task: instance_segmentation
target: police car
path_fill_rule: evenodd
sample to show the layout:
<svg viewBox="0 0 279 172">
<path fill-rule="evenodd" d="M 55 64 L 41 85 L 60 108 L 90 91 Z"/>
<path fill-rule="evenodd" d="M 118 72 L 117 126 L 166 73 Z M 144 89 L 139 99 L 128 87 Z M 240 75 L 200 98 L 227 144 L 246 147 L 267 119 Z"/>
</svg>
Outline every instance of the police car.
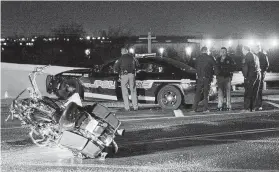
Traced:
<svg viewBox="0 0 279 172">
<path fill-rule="evenodd" d="M 196 70 L 193 68 L 181 62 L 169 58 L 163 57 L 164 58 L 158 57 L 145 56 L 138 58 L 139 66 L 136 72 L 136 84 L 139 103 L 158 103 L 163 109 L 176 109 L 183 103 L 188 104 L 192 104 L 194 100 L 196 81 Z M 102 68 L 97 72 L 93 69 L 78 69 L 66 71 L 53 76 L 47 76 L 46 84 L 47 92 L 56 94 L 60 99 L 66 99 L 73 91 L 78 92 L 84 101 L 95 101 L 99 99 L 104 100 L 122 101 L 121 84 L 118 74 L 114 72 L 113 67 L 116 61 L 115 59 L 102 66 Z M 216 87 L 211 87 L 210 97 L 216 97 Z"/>
</svg>

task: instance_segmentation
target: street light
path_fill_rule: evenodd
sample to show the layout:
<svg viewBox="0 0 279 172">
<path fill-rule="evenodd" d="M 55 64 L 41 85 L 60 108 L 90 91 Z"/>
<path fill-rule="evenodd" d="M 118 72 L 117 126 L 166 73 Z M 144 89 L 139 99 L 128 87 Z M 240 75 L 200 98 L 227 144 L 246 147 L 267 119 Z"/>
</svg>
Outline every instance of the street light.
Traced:
<svg viewBox="0 0 279 172">
<path fill-rule="evenodd" d="M 212 40 L 211 39 L 207 39 L 206 41 L 206 45 L 208 48 L 211 47 L 212 43 Z"/>
<path fill-rule="evenodd" d="M 163 56 L 164 48 L 159 48 L 159 51 L 161 55 L 161 58 Z"/>
<path fill-rule="evenodd" d="M 192 50 L 192 48 L 190 47 L 186 47 L 186 54 L 190 56 L 191 56 Z"/>
<path fill-rule="evenodd" d="M 131 54 L 134 54 L 135 52 L 134 48 L 130 48 L 129 51 Z"/>
<path fill-rule="evenodd" d="M 228 46 L 231 47 L 233 42 L 232 41 L 230 38 L 228 41 Z"/>
<path fill-rule="evenodd" d="M 89 40 L 90 40 L 90 36 L 87 36 L 86 39 Z"/>
<path fill-rule="evenodd" d="M 255 44 L 255 40 L 254 39 L 250 39 L 248 42 L 248 46 L 250 46 L 250 47 L 254 45 Z"/>
<path fill-rule="evenodd" d="M 271 42 L 271 45 L 274 47 L 278 45 L 278 43 L 277 39 L 273 39 Z"/>
<path fill-rule="evenodd" d="M 89 56 L 91 52 L 90 53 L 90 49 L 86 49 L 85 52 L 86 55 Z"/>
</svg>

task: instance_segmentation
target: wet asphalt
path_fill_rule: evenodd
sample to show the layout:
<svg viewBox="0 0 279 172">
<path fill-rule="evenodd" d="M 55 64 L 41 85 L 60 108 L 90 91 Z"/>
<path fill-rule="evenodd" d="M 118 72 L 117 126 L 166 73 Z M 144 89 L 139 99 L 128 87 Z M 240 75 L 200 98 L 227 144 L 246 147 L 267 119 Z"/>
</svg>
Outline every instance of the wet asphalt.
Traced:
<svg viewBox="0 0 279 172">
<path fill-rule="evenodd" d="M 28 137 L 28 129 L 21 128 L 18 121 L 12 121 L 4 122 L 6 116 L 8 111 L 7 107 L 1 106 L 1 165 L 2 171 L 115 171 L 226 171 L 279 171 L 279 109 L 269 103 L 264 104 L 265 111 L 261 112 L 240 113 L 241 105 L 236 103 L 232 112 L 218 112 L 214 111 L 215 105 L 211 105 L 211 112 L 206 114 L 200 113 L 189 113 L 189 107 L 184 107 L 181 109 L 183 116 L 176 117 L 174 111 L 168 111 L 157 108 L 142 108 L 137 112 L 126 112 L 120 109 L 114 109 L 122 122 L 121 127 L 126 129 L 126 134 L 122 137 L 117 137 L 116 140 L 119 146 L 119 152 L 116 154 L 111 154 L 106 160 L 94 159 L 87 159 L 83 160 L 73 157 L 71 153 L 66 149 L 56 148 L 42 148 L 35 146 Z M 276 104 L 279 102 L 272 102 Z"/>
</svg>

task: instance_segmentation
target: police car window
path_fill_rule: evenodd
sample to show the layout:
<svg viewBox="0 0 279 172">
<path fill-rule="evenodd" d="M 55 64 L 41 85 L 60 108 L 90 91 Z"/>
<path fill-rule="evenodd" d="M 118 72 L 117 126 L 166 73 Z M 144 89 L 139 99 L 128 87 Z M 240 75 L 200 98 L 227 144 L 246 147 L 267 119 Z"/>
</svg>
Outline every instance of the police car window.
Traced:
<svg viewBox="0 0 279 172">
<path fill-rule="evenodd" d="M 115 61 L 114 63 L 114 61 L 109 63 L 105 65 L 104 65 L 101 71 L 103 73 L 111 74 L 114 73 L 114 69 L 113 69 Z"/>
<path fill-rule="evenodd" d="M 184 63 L 171 59 L 164 59 L 167 61 L 172 64 L 176 67 L 181 68 L 179 69 L 187 71 L 192 70 L 192 67 Z"/>
<path fill-rule="evenodd" d="M 139 69 L 142 71 L 144 71 L 148 73 L 163 73 L 165 71 L 165 67 L 163 65 L 151 63 L 140 63 L 140 65 Z"/>
</svg>

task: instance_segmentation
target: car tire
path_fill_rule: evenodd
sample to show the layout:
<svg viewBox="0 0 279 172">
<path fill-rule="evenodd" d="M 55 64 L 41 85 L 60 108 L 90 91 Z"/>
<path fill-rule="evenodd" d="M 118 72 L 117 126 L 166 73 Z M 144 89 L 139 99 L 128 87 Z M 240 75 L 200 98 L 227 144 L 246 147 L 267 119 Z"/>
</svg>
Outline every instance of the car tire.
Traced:
<svg viewBox="0 0 279 172">
<path fill-rule="evenodd" d="M 160 107 L 164 109 L 168 109 L 173 110 L 178 109 L 182 102 L 182 95 L 179 89 L 174 86 L 170 85 L 167 85 L 160 89 L 160 90 L 157 95 L 157 101 Z"/>
<path fill-rule="evenodd" d="M 76 79 L 67 79 L 63 81 L 62 81 L 61 85 L 59 89 L 56 94 L 57 95 L 59 99 L 65 100 L 69 98 L 69 97 L 75 93 L 79 93 L 80 97 L 82 97 L 81 94 L 81 87 L 79 83 Z M 67 88 L 67 84 L 68 85 L 73 88 L 75 89 L 73 91 L 69 91 Z"/>
</svg>

